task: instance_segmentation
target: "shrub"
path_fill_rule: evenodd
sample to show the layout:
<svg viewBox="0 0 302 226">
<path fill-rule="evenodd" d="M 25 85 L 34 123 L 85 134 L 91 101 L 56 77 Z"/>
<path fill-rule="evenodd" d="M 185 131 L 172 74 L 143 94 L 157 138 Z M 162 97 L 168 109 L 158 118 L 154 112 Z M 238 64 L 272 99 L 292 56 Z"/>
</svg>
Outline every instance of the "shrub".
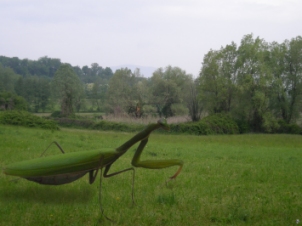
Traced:
<svg viewBox="0 0 302 226">
<path fill-rule="evenodd" d="M 28 108 L 28 104 L 25 99 L 21 96 L 16 95 L 8 92 L 0 92 L 0 110 L 27 110 Z"/>
<path fill-rule="evenodd" d="M 279 129 L 279 125 L 275 117 L 270 113 L 266 113 L 263 115 L 262 130 L 263 132 L 268 133 L 272 133 L 278 130 Z"/>
<path fill-rule="evenodd" d="M 197 122 L 193 122 L 178 124 L 171 125 L 171 131 L 176 132 L 192 134 L 199 135 L 220 134 L 238 134 L 239 132 L 239 128 L 236 122 L 229 116 L 225 114 L 215 114 L 206 117 L 201 120 Z"/>
<path fill-rule="evenodd" d="M 37 127 L 46 129 L 57 130 L 59 129 L 57 123 L 52 120 L 47 119 L 43 118 L 33 115 L 28 112 L 24 111 L 2 111 L 4 112 L 0 112 L 0 124 L 16 125 L 28 127 Z"/>
<path fill-rule="evenodd" d="M 56 118 L 55 120 L 57 121 L 60 126 L 68 127 L 81 128 L 91 129 L 95 124 L 93 121 L 89 120 L 78 119 L 70 118 Z"/>
<path fill-rule="evenodd" d="M 302 128 L 296 124 L 289 124 L 284 121 L 284 120 L 280 120 L 278 121 L 279 127 L 277 131 L 279 133 L 298 134 L 302 134 Z"/>
<path fill-rule="evenodd" d="M 234 121 L 237 123 L 239 130 L 239 131 L 241 134 L 250 132 L 251 130 L 251 128 L 249 122 L 243 119 L 238 120 Z"/>
</svg>

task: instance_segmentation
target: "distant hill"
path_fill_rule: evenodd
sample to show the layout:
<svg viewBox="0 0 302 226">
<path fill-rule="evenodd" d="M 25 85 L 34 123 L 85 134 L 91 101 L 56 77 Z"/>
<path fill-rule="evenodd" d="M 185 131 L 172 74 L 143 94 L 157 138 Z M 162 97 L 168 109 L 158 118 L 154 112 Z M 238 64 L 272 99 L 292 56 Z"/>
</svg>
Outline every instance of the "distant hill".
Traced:
<svg viewBox="0 0 302 226">
<path fill-rule="evenodd" d="M 140 73 L 145 77 L 152 77 L 153 72 L 159 68 L 149 66 L 145 66 L 131 65 L 121 65 L 119 66 L 114 66 L 110 67 L 112 70 L 114 72 L 119 69 L 123 68 L 127 68 L 131 70 L 132 72 L 137 68 L 141 69 L 140 70 Z"/>
</svg>

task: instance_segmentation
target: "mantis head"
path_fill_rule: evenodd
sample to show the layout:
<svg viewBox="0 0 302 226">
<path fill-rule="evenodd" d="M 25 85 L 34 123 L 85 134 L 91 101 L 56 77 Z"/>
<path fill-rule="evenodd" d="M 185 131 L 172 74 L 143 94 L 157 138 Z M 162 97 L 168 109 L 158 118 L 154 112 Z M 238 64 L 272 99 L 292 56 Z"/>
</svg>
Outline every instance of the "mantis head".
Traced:
<svg viewBox="0 0 302 226">
<path fill-rule="evenodd" d="M 160 124 L 162 128 L 166 130 L 170 130 L 170 128 L 168 124 L 167 125 L 167 120 L 164 118 L 160 118 L 162 119 L 159 119 L 157 123 Z"/>
</svg>

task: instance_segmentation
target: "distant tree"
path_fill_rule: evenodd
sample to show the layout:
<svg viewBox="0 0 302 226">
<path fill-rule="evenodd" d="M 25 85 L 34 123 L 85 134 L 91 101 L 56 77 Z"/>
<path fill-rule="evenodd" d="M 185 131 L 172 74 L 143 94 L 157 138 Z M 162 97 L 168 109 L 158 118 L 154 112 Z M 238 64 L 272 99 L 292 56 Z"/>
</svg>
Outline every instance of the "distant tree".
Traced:
<svg viewBox="0 0 302 226">
<path fill-rule="evenodd" d="M 0 92 L 0 110 L 27 110 L 27 105 L 28 107 L 26 100 L 22 97 L 12 93 L 6 92 Z"/>
<path fill-rule="evenodd" d="M 299 36 L 290 40 L 286 40 L 280 44 L 276 42 L 268 43 L 258 37 L 254 38 L 252 34 L 244 35 L 238 48 L 233 44 L 222 48 L 218 51 L 211 50 L 205 56 L 199 79 L 199 89 L 201 99 L 206 111 L 210 113 L 224 112 L 228 112 L 235 118 L 240 121 L 244 121 L 255 131 L 263 131 L 268 132 L 275 131 L 278 127 L 277 120 L 282 119 L 286 123 L 296 123 L 300 116 L 302 108 L 302 38 Z"/>
<path fill-rule="evenodd" d="M 285 57 L 286 62 L 285 73 L 285 88 L 287 92 L 288 102 L 288 113 L 286 119 L 288 123 L 292 122 L 296 122 L 300 115 L 302 110 L 302 36 L 297 37 L 290 40 L 292 41 L 285 41 L 286 49 L 287 49 L 287 53 Z"/>
<path fill-rule="evenodd" d="M 74 110 L 77 106 L 78 111 L 81 103 L 81 98 L 83 94 L 83 87 L 81 82 L 76 74 L 69 64 L 62 64 L 55 74 L 55 75 L 52 82 L 52 89 L 54 97 L 59 100 L 59 101 L 61 105 L 61 115 L 64 116 L 69 116 L 73 114 Z"/>
<path fill-rule="evenodd" d="M 150 82 L 151 83 L 150 88 L 150 92 L 151 94 L 150 99 L 150 103 L 156 107 L 159 115 L 162 116 L 169 117 L 174 115 L 172 108 L 172 104 L 182 104 L 186 106 L 185 99 L 189 91 L 187 88 L 192 76 L 186 74 L 186 72 L 177 67 L 167 66 L 164 71 L 162 68 L 160 68 L 154 72 Z"/>
<path fill-rule="evenodd" d="M 243 37 L 240 47 L 238 49 L 237 72 L 238 72 L 237 79 L 238 93 L 237 100 L 238 98 L 236 109 L 237 116 L 249 122 L 251 128 L 255 131 L 270 131 L 274 126 L 276 120 L 269 107 L 271 99 L 271 85 L 273 82 L 272 72 L 269 63 L 269 48 L 268 43 L 258 37 L 254 39 L 252 34 Z"/>
<path fill-rule="evenodd" d="M 0 92 L 7 92 L 14 93 L 14 85 L 16 81 L 17 81 L 20 76 L 16 74 L 15 73 L 11 68 L 9 68 L 2 66 L 1 62 L 0 64 Z"/>
<path fill-rule="evenodd" d="M 95 80 L 89 93 L 89 98 L 91 99 L 94 106 L 97 106 L 97 110 L 99 111 L 103 110 L 105 102 L 107 90 L 108 90 L 108 81 L 100 78 L 99 78 Z"/>
<path fill-rule="evenodd" d="M 198 95 L 198 84 L 199 80 L 198 79 L 194 80 L 192 79 L 188 85 L 187 88 L 188 91 L 186 96 L 185 99 L 186 105 L 188 108 L 190 117 L 192 121 L 199 121 L 201 116 L 202 111 L 203 109 L 202 104 Z"/>
<path fill-rule="evenodd" d="M 106 67 L 103 71 L 102 75 L 101 75 L 103 79 L 109 80 L 113 75 L 112 69 L 108 67 Z"/>
<path fill-rule="evenodd" d="M 15 90 L 17 94 L 25 98 L 26 100 L 29 104 L 29 110 L 35 112 L 39 112 L 41 109 L 44 113 L 49 102 L 50 97 L 51 93 L 50 89 L 50 81 L 51 80 L 46 77 L 30 76 L 28 76 L 24 78 L 20 77 L 15 84 Z"/>
<path fill-rule="evenodd" d="M 47 56 L 39 58 L 38 60 L 19 59 L 18 57 L 9 58 L 9 57 L 0 56 L 0 63 L 2 63 L 4 67 L 8 67 L 12 69 L 15 73 L 23 76 L 24 77 L 31 75 L 43 76 L 52 78 L 53 77 L 55 72 L 59 67 L 61 64 L 60 59 L 50 58 L 47 57 Z"/>
<path fill-rule="evenodd" d="M 126 68 L 123 68 L 116 71 L 113 76 L 110 80 L 108 89 L 106 94 L 107 110 L 108 111 L 117 115 L 127 113 L 129 112 L 129 108 L 136 106 L 137 101 L 138 103 L 139 97 L 136 85 L 137 79 L 130 69 Z"/>
<path fill-rule="evenodd" d="M 234 95 L 236 91 L 236 87 L 237 71 L 236 67 L 237 57 L 237 49 L 236 44 L 232 43 L 232 44 L 225 47 L 217 51 L 211 50 L 205 55 L 203 62 L 203 66 L 201 72 L 200 71 L 199 84 L 200 97 L 205 110 L 209 113 L 213 113 L 230 112 L 231 110 L 234 99 Z"/>
</svg>

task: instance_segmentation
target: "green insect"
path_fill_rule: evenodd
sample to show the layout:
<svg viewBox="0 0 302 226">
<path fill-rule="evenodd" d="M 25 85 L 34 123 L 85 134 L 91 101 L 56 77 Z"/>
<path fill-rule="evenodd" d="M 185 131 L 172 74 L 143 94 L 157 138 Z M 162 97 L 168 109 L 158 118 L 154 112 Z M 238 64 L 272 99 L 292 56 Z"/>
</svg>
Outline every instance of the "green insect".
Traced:
<svg viewBox="0 0 302 226">
<path fill-rule="evenodd" d="M 173 166 L 179 166 L 177 172 L 169 178 L 174 180 L 181 171 L 183 165 L 183 161 L 178 159 L 164 160 L 152 160 L 140 161 L 141 154 L 148 141 L 150 133 L 155 130 L 161 128 L 169 131 L 169 127 L 165 119 L 160 119 L 157 123 L 148 125 L 145 129 L 137 134 L 129 140 L 119 147 L 112 151 L 85 151 L 45 157 L 11 164 L 7 165 L 4 169 L 5 174 L 19 177 L 42 184 L 49 185 L 60 185 L 72 182 L 82 177 L 89 172 L 89 183 L 92 184 L 95 180 L 98 172 L 100 169 L 102 175 L 102 170 L 104 167 L 103 177 L 109 177 L 128 171 L 133 171 L 132 194 L 132 201 L 134 202 L 133 192 L 134 180 L 134 168 L 132 167 L 116 172 L 108 174 L 111 166 L 117 159 L 127 152 L 128 149 L 136 143 L 140 141 L 140 143 L 133 157 L 131 164 L 135 167 L 140 167 L 152 169 L 160 169 Z M 65 153 L 58 143 L 54 142 L 63 153 Z M 103 215 L 103 210 L 101 206 L 101 211 Z"/>
</svg>

